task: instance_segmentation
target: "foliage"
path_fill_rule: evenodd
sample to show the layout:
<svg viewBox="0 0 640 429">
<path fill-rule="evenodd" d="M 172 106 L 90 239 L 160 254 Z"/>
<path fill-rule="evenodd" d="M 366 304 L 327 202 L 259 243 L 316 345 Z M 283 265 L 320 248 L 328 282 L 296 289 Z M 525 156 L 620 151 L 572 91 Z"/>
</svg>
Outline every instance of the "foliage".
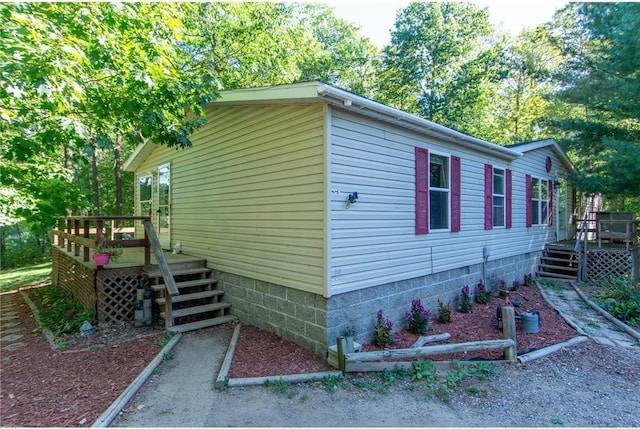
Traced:
<svg viewBox="0 0 640 429">
<path fill-rule="evenodd" d="M 473 311 L 474 301 L 471 299 L 469 287 L 470 286 L 466 285 L 461 289 L 461 296 L 460 311 L 463 313 L 472 313 Z"/>
<path fill-rule="evenodd" d="M 499 293 L 501 297 L 504 297 L 508 295 L 508 289 L 507 284 L 505 280 L 501 279 L 500 281 L 499 279 Z"/>
<path fill-rule="evenodd" d="M 487 304 L 491 302 L 493 297 L 492 292 L 486 290 L 484 285 L 481 280 L 476 286 L 476 290 L 474 296 L 475 302 L 479 304 Z"/>
<path fill-rule="evenodd" d="M 101 243 L 96 247 L 95 252 L 97 254 L 109 254 L 111 259 L 116 260 L 123 254 L 123 248 L 116 246 L 109 246 L 103 243 Z"/>
<path fill-rule="evenodd" d="M 428 330 L 430 326 L 430 311 L 422 306 L 420 298 L 412 301 L 412 306 L 410 311 L 405 314 L 405 320 L 408 326 L 408 330 L 413 333 L 420 335 L 424 334 Z"/>
<path fill-rule="evenodd" d="M 640 281 L 635 281 L 625 278 L 603 278 L 597 282 L 598 290 L 596 297 L 597 301 L 602 307 L 605 310 L 618 319 L 632 326 L 640 327 Z"/>
<path fill-rule="evenodd" d="M 414 2 L 396 14 L 395 28 L 391 33 L 391 43 L 384 48 L 381 70 L 378 74 L 378 88 L 377 99 L 392 106 L 462 131 L 481 136 L 483 127 L 492 122 L 484 115 L 492 109 L 495 90 L 492 84 L 500 75 L 501 42 L 493 35 L 486 8 L 480 9 L 476 5 L 461 3 Z"/>
<path fill-rule="evenodd" d="M 438 322 L 443 323 L 451 323 L 451 322 L 453 318 L 453 312 L 450 304 L 449 302 L 446 306 L 440 301 L 438 301 L 438 311 L 437 318 Z"/>
<path fill-rule="evenodd" d="M 94 318 L 94 313 L 93 309 L 86 309 L 72 297 L 61 288 L 54 286 L 49 286 L 39 289 L 35 289 L 33 293 L 40 296 L 44 308 L 39 308 L 40 318 L 42 325 L 51 330 L 54 335 L 71 334 L 79 332 L 80 327 L 84 321 L 92 322 Z"/>
<path fill-rule="evenodd" d="M 533 280 L 533 275 L 530 273 L 528 273 L 523 276 L 523 284 L 526 286 L 530 286 L 533 284 L 534 278 Z"/>
<path fill-rule="evenodd" d="M 555 14 L 553 23 L 549 25 L 550 38 L 562 54 L 563 65 L 554 76 L 559 85 L 552 98 L 556 106 L 555 111 L 549 111 L 550 120 L 566 136 L 560 142 L 578 166 L 578 172 L 571 178 L 584 192 L 599 192 L 609 195 L 610 208 L 624 210 L 630 201 L 637 210 L 640 194 L 640 153 L 638 146 L 640 139 L 640 105 L 636 102 L 640 95 L 640 56 L 636 55 L 640 48 L 640 3 L 571 3 Z"/>
<path fill-rule="evenodd" d="M 412 380 L 414 381 L 425 380 L 429 385 L 433 385 L 437 380 L 437 369 L 434 364 L 431 360 L 420 360 L 412 362 Z"/>
<path fill-rule="evenodd" d="M 48 262 L 40 264 L 9 270 L 4 270 L 0 271 L 0 293 L 16 290 L 20 288 L 43 282 L 49 281 L 51 277 L 51 262 Z"/>
<path fill-rule="evenodd" d="M 393 344 L 394 340 L 392 333 L 393 322 L 390 320 L 384 318 L 382 309 L 380 309 L 377 314 L 377 319 L 375 327 L 374 338 L 374 344 L 379 347 L 385 348 Z"/>
<path fill-rule="evenodd" d="M 290 399 L 294 398 L 298 393 L 296 389 L 289 383 L 281 378 L 277 380 L 271 380 L 267 379 L 263 384 L 263 386 L 273 392 Z"/>
</svg>

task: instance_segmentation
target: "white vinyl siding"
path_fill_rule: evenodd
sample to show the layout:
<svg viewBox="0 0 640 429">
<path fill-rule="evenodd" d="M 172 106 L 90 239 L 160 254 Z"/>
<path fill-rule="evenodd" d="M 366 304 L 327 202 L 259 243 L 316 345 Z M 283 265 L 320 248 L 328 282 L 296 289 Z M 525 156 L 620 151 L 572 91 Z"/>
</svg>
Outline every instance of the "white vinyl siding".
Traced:
<svg viewBox="0 0 640 429">
<path fill-rule="evenodd" d="M 551 153 L 551 149 L 542 149 L 543 164 L 537 165 L 538 153 L 528 154 L 509 163 L 466 149 L 461 149 L 401 128 L 333 108 L 332 112 L 331 155 L 330 258 L 330 295 L 422 276 L 434 273 L 481 263 L 483 259 L 483 246 L 489 246 L 492 260 L 538 251 L 555 237 L 549 228 L 525 228 L 525 173 L 541 176 L 544 171 L 544 158 Z M 443 153 L 461 157 L 461 232 L 439 231 L 415 235 L 415 177 L 414 150 L 416 146 L 428 149 L 430 153 Z M 484 229 L 484 167 L 486 163 L 502 165 L 512 171 L 512 228 Z M 359 200 L 347 209 L 345 203 L 350 192 L 358 192 Z M 560 160 L 554 159 L 555 165 L 560 165 Z"/>
<path fill-rule="evenodd" d="M 171 159 L 171 187 L 172 242 L 180 241 L 184 253 L 206 258 L 209 266 L 218 270 L 320 294 L 325 294 L 324 245 L 325 228 L 324 209 L 324 182 L 325 110 L 322 104 L 300 105 L 284 106 L 212 106 L 207 111 L 208 123 L 192 135 L 193 147 L 178 150 L 158 146 L 137 170 L 141 174 Z"/>
</svg>

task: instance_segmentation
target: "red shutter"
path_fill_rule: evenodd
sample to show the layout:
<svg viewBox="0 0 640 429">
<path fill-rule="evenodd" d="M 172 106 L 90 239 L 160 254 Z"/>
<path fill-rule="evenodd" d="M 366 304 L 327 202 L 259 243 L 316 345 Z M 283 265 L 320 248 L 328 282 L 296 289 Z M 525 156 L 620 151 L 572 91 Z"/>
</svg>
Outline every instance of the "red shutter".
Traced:
<svg viewBox="0 0 640 429">
<path fill-rule="evenodd" d="M 460 158 L 455 156 L 451 156 L 451 232 L 459 232 L 461 228 L 461 169 Z"/>
<path fill-rule="evenodd" d="M 415 147 L 415 234 L 425 234 L 429 232 L 429 218 L 428 213 L 429 189 L 429 166 L 428 153 L 427 149 Z"/>
<path fill-rule="evenodd" d="M 506 168 L 505 173 L 505 215 L 506 219 L 505 221 L 505 225 L 507 229 L 512 228 L 512 171 Z"/>
<path fill-rule="evenodd" d="M 491 230 L 493 226 L 492 213 L 493 193 L 492 195 L 493 179 L 493 166 L 489 164 L 485 164 L 484 191 L 485 191 L 484 198 L 485 202 L 484 213 L 484 230 Z"/>
<path fill-rule="evenodd" d="M 526 194 L 525 193 L 526 215 L 526 227 L 531 227 L 533 219 L 532 208 L 532 176 L 527 174 L 525 178 Z"/>
<path fill-rule="evenodd" d="M 548 225 L 552 225 L 553 223 L 553 196 L 554 192 L 553 185 L 553 181 L 549 179 L 548 184 Z"/>
</svg>

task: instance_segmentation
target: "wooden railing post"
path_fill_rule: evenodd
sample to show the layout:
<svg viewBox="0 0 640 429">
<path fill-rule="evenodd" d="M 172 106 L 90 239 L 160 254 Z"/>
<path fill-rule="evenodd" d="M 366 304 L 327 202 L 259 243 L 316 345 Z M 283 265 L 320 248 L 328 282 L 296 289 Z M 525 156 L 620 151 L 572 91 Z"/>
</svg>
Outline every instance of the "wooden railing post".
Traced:
<svg viewBox="0 0 640 429">
<path fill-rule="evenodd" d="M 90 238 L 90 221 L 85 219 L 83 222 L 83 236 L 86 240 Z M 90 248 L 85 244 L 83 247 L 83 260 L 84 262 L 88 262 L 90 257 Z"/>
<path fill-rule="evenodd" d="M 96 222 L 96 243 L 100 243 L 105 240 L 104 239 L 104 220 L 102 219 L 97 219 Z"/>
<path fill-rule="evenodd" d="M 502 313 L 503 335 L 504 338 L 513 340 L 513 345 L 505 348 L 505 359 L 514 363 L 517 359 L 516 332 L 515 313 L 514 309 L 511 305 L 506 305 L 502 307 Z"/>
<path fill-rule="evenodd" d="M 74 222 L 70 219 L 68 219 L 66 223 L 66 230 L 67 234 L 71 235 L 73 230 L 72 227 L 72 223 Z M 67 244 L 66 248 L 69 253 L 72 249 L 72 241 L 71 239 L 67 239 Z"/>
<path fill-rule="evenodd" d="M 78 219 L 74 219 L 74 233 L 75 237 L 79 237 L 80 235 L 80 220 Z M 78 242 L 74 242 L 74 255 L 79 257 L 80 253 L 80 246 Z"/>
<path fill-rule="evenodd" d="M 145 242 L 144 247 L 144 262 L 145 266 L 147 266 L 151 264 L 151 245 L 148 233 L 146 227 L 144 229 L 145 236 L 144 234 L 144 238 Z M 146 220 L 142 222 L 145 223 L 143 222 L 149 221 L 150 223 L 150 220 Z"/>
<path fill-rule="evenodd" d="M 56 227 L 57 233 L 58 231 L 57 238 L 57 246 L 63 248 L 65 244 L 65 238 L 59 234 L 59 233 L 64 232 L 64 219 L 60 218 L 56 221 Z"/>
</svg>

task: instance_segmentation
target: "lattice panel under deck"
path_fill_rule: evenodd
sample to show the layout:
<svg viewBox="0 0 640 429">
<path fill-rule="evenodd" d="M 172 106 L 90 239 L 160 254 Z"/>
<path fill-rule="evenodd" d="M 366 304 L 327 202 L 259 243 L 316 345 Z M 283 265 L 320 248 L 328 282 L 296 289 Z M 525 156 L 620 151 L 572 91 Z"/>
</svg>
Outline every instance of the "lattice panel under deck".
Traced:
<svg viewBox="0 0 640 429">
<path fill-rule="evenodd" d="M 592 250 L 588 252 L 588 278 L 595 279 L 605 276 L 611 276 L 620 277 L 626 275 L 631 275 L 633 267 L 633 256 L 631 252 L 623 249 L 608 249 L 604 250 Z"/>
<path fill-rule="evenodd" d="M 124 269 L 113 269 L 99 270 L 96 281 L 97 293 L 97 316 L 99 322 L 118 321 L 134 321 L 134 305 L 136 297 L 136 291 L 138 283 L 138 278 L 144 274 L 140 268 L 126 268 Z"/>
</svg>

